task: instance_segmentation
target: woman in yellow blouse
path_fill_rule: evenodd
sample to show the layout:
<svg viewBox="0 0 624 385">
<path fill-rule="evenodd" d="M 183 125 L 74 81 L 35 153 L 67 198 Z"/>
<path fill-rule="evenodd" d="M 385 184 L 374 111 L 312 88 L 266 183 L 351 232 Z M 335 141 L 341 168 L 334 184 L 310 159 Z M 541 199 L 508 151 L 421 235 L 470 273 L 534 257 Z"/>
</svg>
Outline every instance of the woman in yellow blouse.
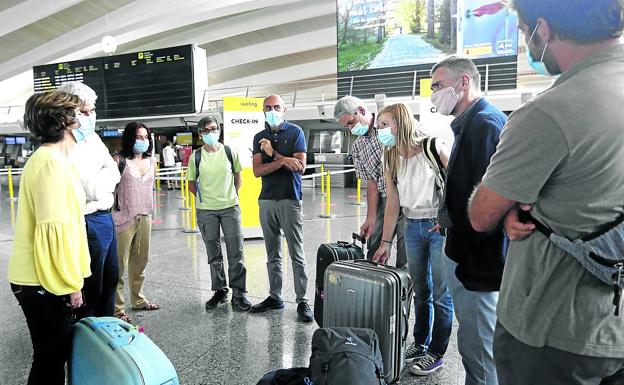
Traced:
<svg viewBox="0 0 624 385">
<path fill-rule="evenodd" d="M 88 129 L 88 118 L 80 114 L 81 103 L 78 97 L 62 92 L 55 91 L 32 95 L 25 106 L 24 122 L 27 127 L 42 143 L 25 165 L 20 183 L 17 220 L 12 254 L 9 262 L 8 279 L 25 316 L 31 337 L 34 352 L 28 385 L 41 384 L 63 385 L 65 378 L 64 366 L 69 357 L 71 344 L 72 309 L 83 305 L 81 291 L 84 279 L 90 275 L 90 262 L 84 218 L 85 195 L 77 171 L 69 160 L 68 156 L 75 144 L 84 138 L 83 130 Z"/>
</svg>

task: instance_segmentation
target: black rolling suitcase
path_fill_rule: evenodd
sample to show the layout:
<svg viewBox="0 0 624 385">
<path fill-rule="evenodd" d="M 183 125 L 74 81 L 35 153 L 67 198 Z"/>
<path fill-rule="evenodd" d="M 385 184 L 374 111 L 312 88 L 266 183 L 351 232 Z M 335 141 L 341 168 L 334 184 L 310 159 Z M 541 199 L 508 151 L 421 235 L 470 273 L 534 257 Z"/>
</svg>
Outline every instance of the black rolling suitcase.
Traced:
<svg viewBox="0 0 624 385">
<path fill-rule="evenodd" d="M 366 239 L 358 234 L 353 232 L 353 242 L 339 241 L 335 243 L 331 243 L 321 244 L 317 252 L 315 290 L 314 317 L 319 327 L 323 327 L 323 311 L 324 289 L 324 274 L 327 267 L 333 262 L 343 260 L 365 259 L 364 250 Z M 362 247 L 356 245 L 356 241 L 361 241 Z"/>
<path fill-rule="evenodd" d="M 403 367 L 403 351 L 408 332 L 408 324 L 412 291 L 411 284 L 407 271 L 389 266 L 376 264 L 367 260 L 333 262 L 325 271 L 325 296 L 323 322 L 325 328 L 344 327 L 373 329 L 378 334 L 380 350 L 383 358 L 384 374 L 387 383 L 397 382 Z"/>
</svg>

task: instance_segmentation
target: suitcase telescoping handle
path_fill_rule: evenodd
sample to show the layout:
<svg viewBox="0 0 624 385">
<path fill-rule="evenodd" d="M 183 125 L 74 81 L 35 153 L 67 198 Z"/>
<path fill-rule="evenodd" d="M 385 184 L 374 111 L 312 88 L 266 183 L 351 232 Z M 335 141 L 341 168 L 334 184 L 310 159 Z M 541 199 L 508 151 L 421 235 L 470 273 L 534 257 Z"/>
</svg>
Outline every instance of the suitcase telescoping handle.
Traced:
<svg viewBox="0 0 624 385">
<path fill-rule="evenodd" d="M 355 245 L 356 241 L 362 242 L 361 243 L 363 247 L 366 243 L 366 238 L 357 233 L 352 233 L 353 242 Z"/>
</svg>

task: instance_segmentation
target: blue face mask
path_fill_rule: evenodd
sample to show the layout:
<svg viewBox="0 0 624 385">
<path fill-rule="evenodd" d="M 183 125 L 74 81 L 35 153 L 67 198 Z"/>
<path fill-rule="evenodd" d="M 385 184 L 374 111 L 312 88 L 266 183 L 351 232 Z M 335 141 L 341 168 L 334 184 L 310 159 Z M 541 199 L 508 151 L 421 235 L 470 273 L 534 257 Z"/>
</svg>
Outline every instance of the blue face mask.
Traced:
<svg viewBox="0 0 624 385">
<path fill-rule="evenodd" d="M 385 146 L 388 147 L 392 147 L 396 144 L 396 140 L 395 135 L 391 133 L 391 128 L 382 128 L 384 129 L 379 129 L 377 133 L 379 141 Z"/>
<path fill-rule="evenodd" d="M 368 131 L 369 130 L 369 126 L 361 123 L 362 122 L 358 122 L 352 127 L 351 132 L 352 134 L 357 136 L 361 136 L 365 135 Z"/>
<path fill-rule="evenodd" d="M 219 138 L 219 133 L 217 132 L 213 132 L 211 133 L 210 133 L 202 135 L 202 139 L 205 144 L 209 145 L 213 145 L 217 143 Z"/>
<path fill-rule="evenodd" d="M 141 140 L 137 139 L 134 144 L 133 151 L 138 154 L 141 154 L 147 151 L 149 147 L 149 140 Z"/>
<path fill-rule="evenodd" d="M 78 114 L 75 119 L 79 122 L 80 126 L 72 131 L 72 132 L 77 143 L 81 143 L 82 142 L 95 131 L 95 120 L 89 117 L 82 114 Z"/>
<path fill-rule="evenodd" d="M 279 126 L 282 122 L 283 120 L 280 112 L 276 111 L 269 111 L 265 112 L 266 121 L 271 127 L 275 127 Z"/>
<path fill-rule="evenodd" d="M 539 27 L 539 22 L 535 28 L 530 37 L 528 42 L 525 43 L 527 51 L 528 63 L 533 70 L 537 73 L 541 75 L 551 77 L 557 74 L 551 74 L 543 61 L 546 50 L 548 46 L 548 41 L 546 44 L 543 51 L 539 61 L 536 61 L 532 56 L 529 46 L 531 42 Z"/>
</svg>

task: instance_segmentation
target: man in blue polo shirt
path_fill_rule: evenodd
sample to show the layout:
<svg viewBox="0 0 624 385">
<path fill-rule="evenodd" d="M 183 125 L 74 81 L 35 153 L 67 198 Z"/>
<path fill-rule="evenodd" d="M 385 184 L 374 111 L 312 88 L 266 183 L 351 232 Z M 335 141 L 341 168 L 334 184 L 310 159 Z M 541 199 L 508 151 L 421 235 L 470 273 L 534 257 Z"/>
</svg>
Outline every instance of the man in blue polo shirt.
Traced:
<svg viewBox="0 0 624 385">
<path fill-rule="evenodd" d="M 302 181 L 301 176 L 305 170 L 307 148 L 303 131 L 300 127 L 284 120 L 283 116 L 286 110 L 283 100 L 279 95 L 270 95 L 264 99 L 263 108 L 266 118 L 265 129 L 255 135 L 253 143 L 253 166 L 254 176 L 262 178 L 262 188 L 259 199 L 260 220 L 267 252 L 267 264 L 270 292 L 268 298 L 250 308 L 252 313 L 264 312 L 268 310 L 285 308 L 282 297 L 282 269 L 280 228 L 284 233 L 292 263 L 298 317 L 300 321 L 309 322 L 313 321 L 313 314 L 307 302 L 306 294 L 308 279 L 303 248 L 303 219 L 301 206 L 302 192 Z"/>
</svg>

